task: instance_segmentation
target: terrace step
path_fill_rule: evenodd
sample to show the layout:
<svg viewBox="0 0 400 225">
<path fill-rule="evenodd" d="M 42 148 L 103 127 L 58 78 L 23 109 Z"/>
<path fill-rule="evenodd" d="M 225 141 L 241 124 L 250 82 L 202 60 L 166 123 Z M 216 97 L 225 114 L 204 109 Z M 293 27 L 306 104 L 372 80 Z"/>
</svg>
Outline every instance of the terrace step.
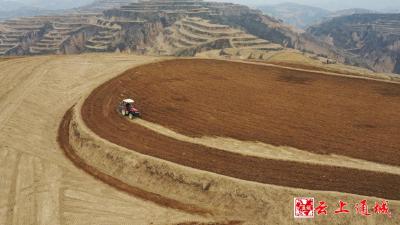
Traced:
<svg viewBox="0 0 400 225">
<path fill-rule="evenodd" d="M 19 43 L 19 39 L 13 38 L 12 39 L 10 38 L 6 39 L 2 39 L 0 42 L 2 42 L 4 44 L 18 44 Z"/>
<path fill-rule="evenodd" d="M 192 43 L 186 40 L 182 39 L 177 39 L 177 44 L 178 42 L 181 46 L 190 47 L 196 46 L 197 43 Z"/>
<path fill-rule="evenodd" d="M 284 49 L 281 45 L 277 44 L 273 44 L 271 43 L 272 44 L 267 44 L 257 45 L 249 47 L 245 47 L 241 49 L 250 49 L 264 51 L 276 51 Z"/>
<path fill-rule="evenodd" d="M 4 48 L 0 47 L 0 52 L 5 52 L 6 53 L 10 50 L 14 48 Z M 16 47 L 15 45 L 14 47 Z"/>
<path fill-rule="evenodd" d="M 111 41 L 98 41 L 91 39 L 87 41 L 87 44 L 92 45 L 96 45 L 94 46 L 99 45 L 107 45 L 111 44 Z"/>
<path fill-rule="evenodd" d="M 44 37 L 41 41 L 47 42 L 62 41 L 63 39 L 63 37 L 52 37 L 54 38 L 48 37 Z"/>
<path fill-rule="evenodd" d="M 171 45 L 175 48 L 186 48 L 189 47 L 181 44 L 176 40 L 172 42 Z"/>
<path fill-rule="evenodd" d="M 15 34 L 9 34 L 11 35 L 7 34 L 6 37 L 9 39 L 18 39 L 24 36 L 25 32 L 24 34 L 17 34 L 19 35 Z"/>
<path fill-rule="evenodd" d="M 16 46 L 17 45 L 19 44 L 0 44 L 0 48 L 12 48 Z"/>
<path fill-rule="evenodd" d="M 242 34 L 242 32 L 238 31 L 219 32 L 211 31 L 203 29 L 190 25 L 186 24 L 182 24 L 182 27 L 187 30 L 196 34 L 210 37 L 211 38 L 219 38 L 235 36 Z"/>
<path fill-rule="evenodd" d="M 85 45 L 86 49 L 93 51 L 106 51 L 108 50 L 108 46 L 97 46 L 89 45 Z"/>
<path fill-rule="evenodd" d="M 30 46 L 30 53 L 35 54 L 43 54 L 56 53 L 59 49 L 59 48 L 43 47 L 36 46 L 32 46 L 31 48 Z"/>
<path fill-rule="evenodd" d="M 251 47 L 253 46 L 266 45 L 271 43 L 268 41 L 266 41 L 262 39 L 258 39 L 256 40 L 245 42 L 246 41 L 238 42 L 240 41 L 233 42 L 234 47 L 238 48 L 245 47 Z"/>
<path fill-rule="evenodd" d="M 97 36 L 92 39 L 94 41 L 112 41 L 114 37 L 110 35 L 108 36 Z"/>
<path fill-rule="evenodd" d="M 193 19 L 185 19 L 181 21 L 185 24 L 191 25 L 195 27 L 197 27 L 204 30 L 210 30 L 223 32 L 229 30 L 230 28 L 229 26 L 225 25 L 214 24 L 210 24 L 204 21 L 204 22 L 200 20 L 195 19 L 191 18 Z"/>
<path fill-rule="evenodd" d="M 232 41 L 234 42 L 238 42 L 253 41 L 257 40 L 260 38 L 253 36 L 246 36 L 242 37 L 232 38 Z"/>
<path fill-rule="evenodd" d="M 210 38 L 206 38 L 195 35 L 194 34 L 189 32 L 184 29 L 180 28 L 182 29 L 177 29 L 177 33 L 181 36 L 182 36 L 186 39 L 193 42 L 197 42 L 202 43 L 210 41 Z"/>
<path fill-rule="evenodd" d="M 49 44 L 60 41 L 63 39 L 57 40 L 52 39 L 48 39 L 45 37 L 39 41 L 42 43 L 47 43 Z"/>
<path fill-rule="evenodd" d="M 35 46 L 47 48 L 51 48 L 49 47 L 54 48 L 59 46 L 59 44 L 57 43 L 52 42 L 54 43 L 44 43 L 40 41 L 41 42 L 36 43 Z"/>
</svg>

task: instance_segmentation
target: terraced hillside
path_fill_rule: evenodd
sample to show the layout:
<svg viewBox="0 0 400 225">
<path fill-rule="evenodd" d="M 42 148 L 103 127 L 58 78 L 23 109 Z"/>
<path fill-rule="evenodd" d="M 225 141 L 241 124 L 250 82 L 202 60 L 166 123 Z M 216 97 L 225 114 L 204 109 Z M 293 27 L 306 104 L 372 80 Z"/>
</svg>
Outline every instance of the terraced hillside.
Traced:
<svg viewBox="0 0 400 225">
<path fill-rule="evenodd" d="M 173 0 L 163 1 L 155 0 L 134 2 L 126 1 L 99 1 L 68 14 L 15 19 L 0 23 L 0 55 L 57 54 L 66 54 L 88 52 L 134 52 L 142 54 L 161 55 L 192 56 L 207 50 L 222 50 L 221 54 L 247 59 L 263 60 L 270 57 L 272 52 L 288 48 L 297 50 L 320 58 L 326 62 L 344 63 L 363 67 L 380 72 L 398 72 L 398 50 L 397 19 L 396 15 L 379 17 L 376 13 L 372 19 L 365 19 L 365 15 L 355 16 L 353 22 L 342 19 L 333 19 L 332 26 L 328 24 L 319 30 L 316 26 L 305 33 L 301 33 L 273 18 L 267 16 L 258 11 L 245 6 L 230 3 L 210 2 L 199 0 Z"/>
<path fill-rule="evenodd" d="M 128 5 L 129 3 L 136 2 L 136 0 L 95 0 L 93 3 L 86 6 L 80 7 L 78 10 L 81 12 L 96 12 L 100 13 L 108 9 L 116 8 L 120 7 L 124 5 Z"/>
<path fill-rule="evenodd" d="M 274 44 L 269 41 L 261 39 L 255 36 L 249 34 L 242 30 L 236 29 L 226 25 L 214 24 L 207 20 L 196 17 L 186 17 L 180 20 L 179 20 L 166 30 L 164 37 L 165 39 L 158 45 L 163 46 L 163 42 L 169 44 L 168 50 L 163 49 L 164 51 L 168 51 L 173 54 L 179 55 L 184 54 L 184 55 L 193 54 L 206 50 L 231 48 L 238 49 L 246 49 L 256 51 L 274 51 L 283 50 L 282 46 L 278 44 Z"/>
<path fill-rule="evenodd" d="M 109 51 L 112 49 L 113 45 L 120 35 L 120 33 L 122 29 L 120 25 L 111 23 L 111 22 L 100 19 L 98 19 L 96 25 L 98 27 L 97 31 L 93 34 L 94 35 L 87 40 L 86 39 L 85 47 L 87 51 L 100 52 L 104 52 Z"/>
<path fill-rule="evenodd" d="M 310 28 L 308 32 L 345 52 L 345 54 L 351 55 L 358 58 L 371 68 L 377 71 L 400 73 L 400 60 L 399 56 L 400 52 L 400 14 L 361 14 L 349 16 L 339 17 Z"/>
<path fill-rule="evenodd" d="M 92 4 L 69 12 L 76 17 L 80 16 L 87 17 L 87 21 L 83 22 L 79 28 L 77 23 L 69 20 L 68 15 L 54 16 L 54 20 L 60 17 L 66 18 L 63 23 L 54 24 L 45 19 L 38 17 L 28 18 L 29 22 L 39 21 L 46 28 L 33 39 L 29 39 L 25 43 L 20 40 L 6 39 L 2 49 L 2 55 L 42 54 L 55 53 L 61 54 L 78 53 L 92 51 L 119 51 L 134 52 L 146 54 L 161 54 L 192 55 L 207 49 L 219 49 L 227 47 L 234 48 L 248 48 L 262 50 L 275 50 L 284 47 L 291 47 L 301 49 L 307 48 L 317 53 L 322 53 L 328 57 L 334 57 L 338 62 L 343 59 L 332 50 L 319 45 L 315 39 L 305 38 L 300 34 L 276 20 L 246 6 L 229 3 L 213 2 L 198 0 L 176 0 L 160 1 L 156 0 L 133 2 L 123 0 L 119 1 L 106 0 L 108 1 L 96 1 Z M 7 45 L 10 41 L 22 47 L 17 51 L 11 51 L 15 46 Z M 163 36 L 167 32 L 173 33 L 168 39 L 167 43 L 159 43 L 165 40 Z M 245 33 L 233 40 L 237 33 Z M 178 51 L 171 51 L 172 47 L 178 48 Z M 100 15 L 98 11 L 104 10 Z"/>
<path fill-rule="evenodd" d="M 62 49 L 64 42 L 73 36 L 73 34 L 89 25 L 92 18 L 98 15 L 90 13 L 88 14 L 77 14 L 54 16 L 41 16 L 8 20 L 2 23 L 4 30 L 0 31 L 0 55 L 13 55 L 36 54 L 46 54 L 63 53 Z"/>
<path fill-rule="evenodd" d="M 159 16 L 158 15 L 159 13 L 166 17 L 166 19 L 170 18 L 171 19 L 185 15 L 197 16 L 202 15 L 208 15 L 212 13 L 208 3 L 201 0 L 168 0 L 164 1 L 160 0 L 152 0 L 150 1 L 140 1 L 137 3 L 132 3 L 126 6 L 122 6 L 118 9 L 114 9 L 108 10 L 105 13 L 106 16 L 116 16 L 128 18 L 132 19 L 136 19 L 157 20 Z"/>
<path fill-rule="evenodd" d="M 67 39 L 71 38 L 71 34 L 81 29 L 89 24 L 89 19 L 92 15 L 91 14 L 87 15 L 76 15 L 57 17 L 51 18 L 47 18 L 47 23 L 49 23 L 51 28 L 43 35 L 44 36 L 30 46 L 29 53 L 32 54 L 51 54 L 60 53 L 63 44 Z"/>
<path fill-rule="evenodd" d="M 0 55 L 12 55 L 21 54 L 31 41 L 40 38 L 46 30 L 46 22 L 40 18 L 34 18 L 36 19 L 28 18 L 23 18 L 19 19 L 6 20 L 2 24 L 3 29 L 0 32 Z"/>
</svg>

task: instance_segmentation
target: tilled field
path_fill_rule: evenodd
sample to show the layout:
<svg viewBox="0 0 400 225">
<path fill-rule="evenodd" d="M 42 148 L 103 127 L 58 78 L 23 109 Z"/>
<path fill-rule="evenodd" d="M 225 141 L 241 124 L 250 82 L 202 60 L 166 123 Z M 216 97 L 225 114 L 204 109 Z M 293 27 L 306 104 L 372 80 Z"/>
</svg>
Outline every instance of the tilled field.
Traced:
<svg viewBox="0 0 400 225">
<path fill-rule="evenodd" d="M 190 136 L 223 136 L 248 141 L 259 141 L 278 146 L 289 146 L 319 154 L 333 154 L 385 164 L 399 166 L 400 122 L 398 115 L 400 108 L 400 85 L 367 80 L 324 75 L 266 66 L 208 60 L 173 60 L 135 68 L 99 87 L 88 97 L 82 109 L 82 115 L 88 127 L 100 136 L 120 145 L 142 153 L 187 166 L 242 179 L 285 186 L 317 190 L 330 190 L 400 200 L 400 195 L 397 188 L 400 184 L 400 176 L 379 172 L 370 172 L 345 168 L 266 159 L 242 155 L 175 140 L 161 135 L 120 117 L 116 112 L 116 106 L 123 97 L 134 97 L 143 113 L 143 119 L 163 125 Z"/>
</svg>

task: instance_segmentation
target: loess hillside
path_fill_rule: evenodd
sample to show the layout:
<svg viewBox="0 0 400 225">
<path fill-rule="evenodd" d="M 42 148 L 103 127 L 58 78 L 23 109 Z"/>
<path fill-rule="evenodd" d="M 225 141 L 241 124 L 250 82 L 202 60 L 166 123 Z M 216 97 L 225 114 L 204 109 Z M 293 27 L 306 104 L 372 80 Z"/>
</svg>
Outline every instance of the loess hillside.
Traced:
<svg viewBox="0 0 400 225">
<path fill-rule="evenodd" d="M 202 51 L 212 49 L 235 48 L 246 48 L 253 47 L 259 50 L 276 50 L 284 47 L 308 50 L 340 61 L 345 61 L 338 53 L 309 36 L 300 33 L 270 17 L 263 15 L 261 11 L 251 9 L 246 6 L 229 3 L 209 2 L 198 0 L 141 1 L 137 2 L 108 0 L 106 1 L 96 1 L 92 4 L 62 15 L 21 18 L 4 21 L 1 25 L 0 34 L 0 55 L 66 54 L 88 52 L 112 52 L 116 51 L 133 52 L 145 54 L 178 55 L 190 56 Z"/>
<path fill-rule="evenodd" d="M 346 54 L 361 59 L 359 60 L 370 68 L 380 72 L 387 72 L 400 73 L 400 60 L 399 56 L 400 52 L 400 14 L 358 14 L 349 16 L 339 17 L 312 27 L 308 29 L 309 32 L 327 43 L 340 49 Z"/>
</svg>

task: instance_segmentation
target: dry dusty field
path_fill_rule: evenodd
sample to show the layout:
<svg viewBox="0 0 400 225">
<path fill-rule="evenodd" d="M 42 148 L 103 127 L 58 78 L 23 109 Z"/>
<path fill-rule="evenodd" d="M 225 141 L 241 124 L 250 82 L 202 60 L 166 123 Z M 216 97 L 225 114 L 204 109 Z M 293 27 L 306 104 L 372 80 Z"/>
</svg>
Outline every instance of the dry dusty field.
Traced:
<svg viewBox="0 0 400 225">
<path fill-rule="evenodd" d="M 254 224 L 243 221 L 229 221 L 195 206 L 127 185 L 113 177 L 102 174 L 76 157 L 69 145 L 68 131 L 72 105 L 84 99 L 81 113 L 86 126 L 100 137 L 140 153 L 188 167 L 212 172 L 213 176 L 232 177 L 258 187 L 271 187 L 271 193 L 282 193 L 290 198 L 287 204 L 280 202 L 274 212 L 282 212 L 277 221 L 286 221 L 285 224 L 305 224 L 306 221 L 294 221 L 290 214 L 293 193 L 315 193 L 320 196 L 367 196 L 389 199 L 398 207 L 400 178 L 399 166 L 400 120 L 397 113 L 400 108 L 400 90 L 398 85 L 368 80 L 346 78 L 284 69 L 276 67 L 209 60 L 175 60 L 162 62 L 160 58 L 107 54 L 89 54 L 91 55 L 37 57 L 16 59 L 0 62 L 0 188 L 0 224 L 10 225 L 19 224 L 55 225 L 60 224 L 122 225 L 173 224 L 192 225 Z M 118 115 L 115 109 L 118 102 L 125 97 L 134 97 L 143 114 L 143 119 L 132 122 Z M 252 148 L 263 143 L 276 146 L 277 154 L 282 148 L 292 153 L 295 159 L 287 160 L 283 156 L 276 160 L 276 154 L 240 152 L 241 146 Z M 352 221 L 356 224 L 396 224 L 398 220 L 390 220 L 385 217 L 356 218 L 352 214 L 348 220 L 333 219 L 332 224 Z M 317 159 L 333 159 L 329 166 Z M 234 151 L 228 150 L 233 143 L 240 147 Z M 277 202 L 278 197 L 267 195 L 270 201 Z M 254 225 L 272 224 L 267 219 Z M 393 216 L 398 217 L 398 208 L 392 208 Z M 309 154 L 314 163 L 306 163 Z M 303 152 L 307 157 L 296 155 Z M 139 65 L 157 61 L 155 64 Z M 341 166 L 332 166 L 336 162 Z"/>
<path fill-rule="evenodd" d="M 38 57 L 14 59 L 0 62 L 0 225 L 98 225 L 171 224 L 185 223 L 189 221 L 205 221 L 206 219 L 174 209 L 164 207 L 118 190 L 97 180 L 75 166 L 64 154 L 57 142 L 57 130 L 61 120 L 66 111 L 81 98 L 86 95 L 97 86 L 111 78 L 134 66 L 154 61 L 156 58 L 122 55 L 94 55 Z"/>
</svg>

